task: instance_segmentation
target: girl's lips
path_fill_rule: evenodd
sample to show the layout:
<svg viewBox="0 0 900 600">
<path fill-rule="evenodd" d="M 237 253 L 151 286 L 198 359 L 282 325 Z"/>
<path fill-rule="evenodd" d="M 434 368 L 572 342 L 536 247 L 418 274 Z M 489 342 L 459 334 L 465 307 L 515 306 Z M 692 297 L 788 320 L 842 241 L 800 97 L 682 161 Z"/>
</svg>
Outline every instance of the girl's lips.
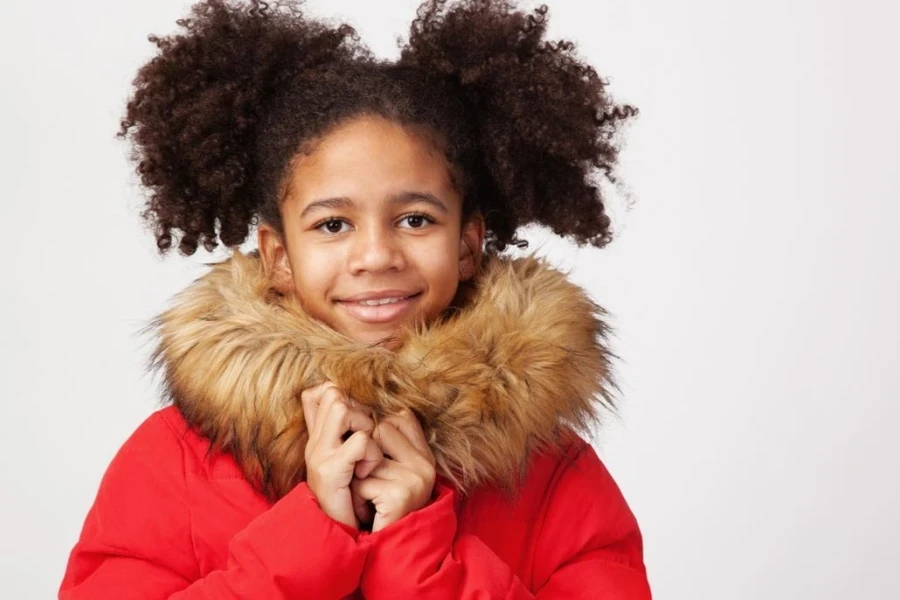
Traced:
<svg viewBox="0 0 900 600">
<path fill-rule="evenodd" d="M 358 320 L 367 323 L 385 323 L 394 321 L 410 310 L 417 300 L 420 294 L 414 295 L 391 303 L 380 305 L 369 305 L 363 304 L 357 301 L 338 301 L 337 304 L 339 305 L 352 316 Z"/>
</svg>

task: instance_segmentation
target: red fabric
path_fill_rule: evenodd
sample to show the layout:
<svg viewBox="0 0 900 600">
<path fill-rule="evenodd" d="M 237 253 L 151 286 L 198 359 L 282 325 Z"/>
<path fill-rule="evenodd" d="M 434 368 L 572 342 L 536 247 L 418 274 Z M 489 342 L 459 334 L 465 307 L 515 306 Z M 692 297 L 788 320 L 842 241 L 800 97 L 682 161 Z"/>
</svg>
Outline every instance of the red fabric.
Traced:
<svg viewBox="0 0 900 600">
<path fill-rule="evenodd" d="M 535 456 L 523 489 L 515 499 L 507 500 L 498 489 L 478 488 L 465 499 L 440 478 L 431 503 L 377 533 L 360 532 L 334 521 L 322 512 L 308 487 L 302 483 L 275 504 L 268 503 L 245 479 L 228 453 L 208 453 L 209 441 L 190 430 L 176 408 L 170 407 L 152 414 L 125 443 L 106 472 L 77 544 L 73 548 L 59 593 L 61 600 L 146 599 L 263 599 L 364 597 L 369 598 L 572 598 L 643 600 L 651 598 L 642 558 L 642 541 L 639 528 L 616 484 L 590 445 L 573 435 L 566 451 Z"/>
</svg>

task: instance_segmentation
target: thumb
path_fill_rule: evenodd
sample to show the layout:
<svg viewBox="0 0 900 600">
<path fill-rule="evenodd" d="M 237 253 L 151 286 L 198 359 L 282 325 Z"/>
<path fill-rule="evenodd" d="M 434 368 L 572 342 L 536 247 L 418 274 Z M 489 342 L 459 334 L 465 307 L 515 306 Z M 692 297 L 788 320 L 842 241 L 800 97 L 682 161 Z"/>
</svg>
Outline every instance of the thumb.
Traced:
<svg viewBox="0 0 900 600">
<path fill-rule="evenodd" d="M 371 438 L 366 431 L 361 430 L 353 433 L 343 442 L 334 455 L 335 461 L 341 465 L 342 470 L 346 468 L 353 471 L 357 462 L 365 460 L 368 452 L 368 448 Z"/>
<path fill-rule="evenodd" d="M 362 524 L 371 524 L 375 515 L 375 509 L 373 503 L 354 492 L 353 492 L 351 486 L 351 497 L 355 515 Z"/>
<path fill-rule="evenodd" d="M 364 479 L 370 475 L 372 471 L 380 465 L 384 457 L 383 453 L 379 445 L 370 437 L 367 441 L 364 457 L 355 464 L 354 475 L 360 479 Z"/>
</svg>

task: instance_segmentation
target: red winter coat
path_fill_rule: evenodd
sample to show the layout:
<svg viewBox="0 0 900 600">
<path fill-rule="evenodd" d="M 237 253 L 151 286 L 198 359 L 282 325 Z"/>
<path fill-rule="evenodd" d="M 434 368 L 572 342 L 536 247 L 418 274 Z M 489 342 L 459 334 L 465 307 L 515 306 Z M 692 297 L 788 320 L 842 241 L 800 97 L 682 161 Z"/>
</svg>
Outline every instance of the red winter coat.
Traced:
<svg viewBox="0 0 900 600">
<path fill-rule="evenodd" d="M 338 598 L 360 591 L 365 598 L 567 598 L 639 600 L 650 599 L 638 526 L 615 482 L 590 446 L 574 435 L 564 452 L 535 456 L 521 494 L 510 503 L 494 488 L 478 488 L 464 500 L 444 481 L 439 480 L 431 503 L 376 533 L 359 532 L 327 517 L 304 482 L 272 505 L 245 480 L 232 456 L 219 452 L 207 457 L 209 441 L 190 430 L 175 406 L 153 414 L 127 441 L 109 467 L 69 561 L 59 597 L 64 600 L 138 600 Z"/>
<path fill-rule="evenodd" d="M 588 424 L 596 415 L 592 397 L 607 398 L 607 352 L 600 342 L 605 330 L 596 306 L 564 276 L 537 261 L 488 259 L 477 291 L 457 317 L 424 331 L 407 332 L 398 351 L 360 346 L 307 318 L 291 300 L 269 294 L 257 259 L 237 254 L 181 293 L 175 306 L 155 321 L 160 341 L 156 355 L 175 405 L 152 414 L 122 447 L 107 471 L 68 564 L 58 597 L 68 600 L 343 598 L 567 598 L 641 600 L 650 599 L 638 524 L 614 481 L 591 447 L 564 424 Z M 361 532 L 328 518 L 301 477 L 305 429 L 297 394 L 326 377 L 378 414 L 407 407 L 418 416 L 437 462 L 439 474 L 430 503 L 376 533 Z M 525 473 L 520 487 L 510 488 L 516 473 Z"/>
</svg>

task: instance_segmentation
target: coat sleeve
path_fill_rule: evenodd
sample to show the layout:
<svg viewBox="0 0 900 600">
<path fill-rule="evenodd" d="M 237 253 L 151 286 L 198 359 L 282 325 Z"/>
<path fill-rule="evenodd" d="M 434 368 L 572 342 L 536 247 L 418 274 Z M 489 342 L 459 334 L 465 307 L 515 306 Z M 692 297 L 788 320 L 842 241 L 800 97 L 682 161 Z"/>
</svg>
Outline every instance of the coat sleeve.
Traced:
<svg viewBox="0 0 900 600">
<path fill-rule="evenodd" d="M 436 500 L 370 537 L 372 548 L 361 582 L 361 588 L 366 598 L 373 600 L 390 597 L 449 598 L 549 599 L 554 598 L 608 600 L 650 600 L 651 594 L 642 557 L 642 537 L 636 521 L 618 487 L 589 444 L 584 444 L 550 492 L 548 509 L 543 513 L 534 553 L 536 557 L 531 588 L 517 577 L 509 566 L 476 536 L 469 534 L 458 535 L 454 490 L 441 484 L 436 486 Z"/>
<path fill-rule="evenodd" d="M 94 503 L 87 516 L 80 538 L 71 553 L 59 593 L 60 600 L 96 600 L 128 598 L 136 600 L 261 599 L 282 599 L 300 597 L 342 597 L 356 590 L 368 550 L 357 542 L 357 531 L 331 519 L 320 509 L 313 493 L 302 483 L 250 523 L 230 540 L 227 568 L 200 575 L 192 543 L 190 500 L 187 493 L 182 440 L 159 412 L 147 419 L 121 448 L 105 473 Z"/>
</svg>

